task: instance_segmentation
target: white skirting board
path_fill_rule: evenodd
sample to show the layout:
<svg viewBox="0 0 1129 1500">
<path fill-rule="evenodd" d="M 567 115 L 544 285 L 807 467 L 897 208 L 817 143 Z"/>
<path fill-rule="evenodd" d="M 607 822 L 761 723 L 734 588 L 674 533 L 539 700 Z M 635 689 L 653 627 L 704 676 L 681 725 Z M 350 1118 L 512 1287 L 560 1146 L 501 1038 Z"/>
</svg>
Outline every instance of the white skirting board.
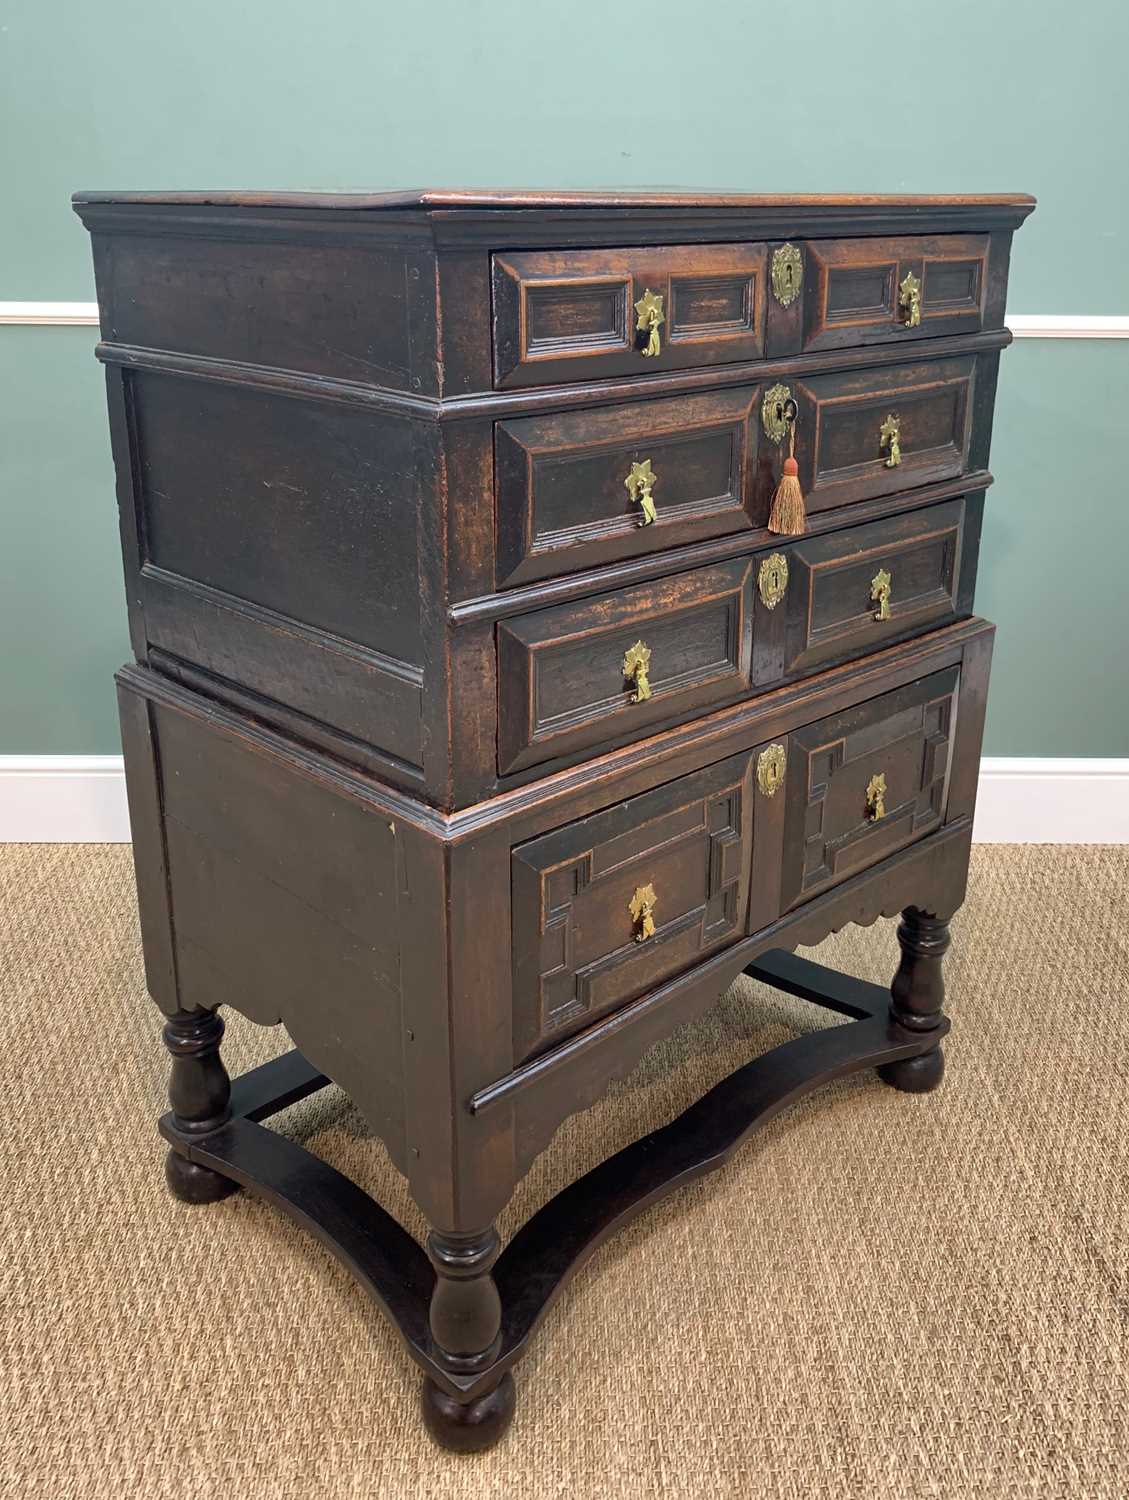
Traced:
<svg viewBox="0 0 1129 1500">
<path fill-rule="evenodd" d="M 987 758 L 982 762 L 974 836 L 979 843 L 1129 843 L 1129 758 Z M 130 837 L 122 761 L 120 756 L 0 756 L 0 842 L 128 842 Z"/>
</svg>

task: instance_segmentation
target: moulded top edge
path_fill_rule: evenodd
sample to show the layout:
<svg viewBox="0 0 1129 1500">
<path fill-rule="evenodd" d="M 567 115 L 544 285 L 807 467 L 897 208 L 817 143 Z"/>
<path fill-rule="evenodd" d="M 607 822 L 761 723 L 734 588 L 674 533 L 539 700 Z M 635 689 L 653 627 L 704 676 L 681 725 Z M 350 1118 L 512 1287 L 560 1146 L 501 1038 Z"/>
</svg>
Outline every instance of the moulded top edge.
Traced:
<svg viewBox="0 0 1129 1500">
<path fill-rule="evenodd" d="M 244 190 L 188 191 L 78 191 L 71 198 L 76 207 L 99 204 L 367 210 L 420 209 L 518 210 L 647 208 L 741 210 L 802 208 L 907 210 L 969 206 L 1008 208 L 1029 213 L 1036 201 L 1028 194 L 760 194 L 671 187 L 630 189 L 604 188 L 556 190 L 524 189 L 415 188 L 378 191 L 340 189 L 296 191 Z"/>
</svg>

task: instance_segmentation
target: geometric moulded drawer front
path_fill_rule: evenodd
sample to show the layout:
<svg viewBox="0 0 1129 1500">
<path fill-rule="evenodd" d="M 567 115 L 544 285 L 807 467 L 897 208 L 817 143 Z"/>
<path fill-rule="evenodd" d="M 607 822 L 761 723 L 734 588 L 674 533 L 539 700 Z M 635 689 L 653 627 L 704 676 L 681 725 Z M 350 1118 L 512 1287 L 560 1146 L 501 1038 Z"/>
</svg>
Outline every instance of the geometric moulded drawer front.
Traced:
<svg viewBox="0 0 1129 1500">
<path fill-rule="evenodd" d="M 958 670 L 955 666 L 796 731 L 789 738 L 785 791 L 781 908 L 785 911 L 906 846 L 940 826 L 944 818 L 955 723 Z"/>
<path fill-rule="evenodd" d="M 705 955 L 740 938 L 744 930 L 750 869 L 753 752 L 747 751 L 518 846 L 512 855 L 513 991 L 515 1063 L 690 967 Z M 643 892 L 648 912 L 635 900 Z"/>
<path fill-rule="evenodd" d="M 965 501 L 960 499 L 820 536 L 811 536 L 779 550 L 787 565 L 786 586 L 780 600 L 756 598 L 754 685 L 759 687 L 876 650 L 895 639 L 942 624 L 957 613 L 964 558 Z"/>
<path fill-rule="evenodd" d="M 760 420 L 758 387 L 748 387 L 612 407 L 519 418 L 498 423 L 495 429 L 498 585 L 507 585 L 562 574 L 754 527 L 753 485 Z M 640 504 L 641 484 L 653 509 L 648 517 Z"/>
<path fill-rule="evenodd" d="M 763 358 L 764 349 L 766 246 L 762 243 L 726 244 L 504 253 L 493 258 L 494 370 L 496 387 L 507 387 L 635 375 Z M 647 308 L 655 309 L 654 339 L 647 321 Z"/>
<path fill-rule="evenodd" d="M 988 235 L 972 234 L 811 241 L 801 247 L 804 264 L 802 297 L 794 305 L 801 324 L 797 348 L 812 351 L 977 332 L 983 326 L 987 284 Z"/>
<path fill-rule="evenodd" d="M 504 774 L 646 732 L 651 726 L 700 713 L 748 692 L 751 671 L 752 561 L 740 558 L 572 603 L 559 605 L 500 622 L 497 629 L 498 675 L 498 771 Z M 632 670 L 641 655 L 642 671 Z"/>
<path fill-rule="evenodd" d="M 796 379 L 788 383 L 799 408 L 796 426 L 796 455 L 808 513 L 814 513 L 953 477 L 966 469 L 972 430 L 975 357 L 965 356 L 871 370 L 851 371 Z"/>
</svg>

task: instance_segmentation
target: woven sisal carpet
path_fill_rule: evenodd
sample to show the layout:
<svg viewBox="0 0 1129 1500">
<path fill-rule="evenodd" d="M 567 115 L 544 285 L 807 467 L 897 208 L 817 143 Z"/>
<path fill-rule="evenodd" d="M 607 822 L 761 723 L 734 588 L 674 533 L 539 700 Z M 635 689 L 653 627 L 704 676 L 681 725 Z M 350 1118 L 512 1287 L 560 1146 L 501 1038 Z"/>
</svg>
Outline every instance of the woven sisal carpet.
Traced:
<svg viewBox="0 0 1129 1500">
<path fill-rule="evenodd" d="M 708 1496 L 1124 1499 L 1129 1493 L 1129 1080 L 1127 1061 L 1129 848 L 981 848 L 947 967 L 954 1027 L 945 1086 L 931 1097 L 900 1096 L 866 1075 L 828 1087 L 761 1132 L 726 1170 L 665 1201 L 603 1249 L 562 1298 L 518 1373 L 518 1419 L 503 1445 L 485 1457 L 457 1458 L 430 1447 L 416 1419 L 416 1372 L 348 1276 L 319 1247 L 247 1196 L 192 1210 L 166 1196 L 153 1120 L 162 1108 L 166 1061 L 143 985 L 127 848 L 95 846 L 0 847 L 0 992 L 3 1044 L 0 1335 L 0 1492 L 24 1500 L 82 1500 L 86 1497 L 499 1497 Z M 520 1189 L 501 1229 L 506 1232 L 574 1174 L 674 1114 L 756 1051 L 831 1018 L 744 980 L 706 1018 L 651 1054 L 601 1107 L 568 1123 Z M 338 1091 L 329 1090 L 277 1118 L 420 1229 L 400 1179 Z M 896 947 L 889 922 L 830 939 L 820 958 L 886 982 Z M 284 1037 L 230 1016 L 225 1055 L 233 1073 L 282 1050 Z"/>
</svg>

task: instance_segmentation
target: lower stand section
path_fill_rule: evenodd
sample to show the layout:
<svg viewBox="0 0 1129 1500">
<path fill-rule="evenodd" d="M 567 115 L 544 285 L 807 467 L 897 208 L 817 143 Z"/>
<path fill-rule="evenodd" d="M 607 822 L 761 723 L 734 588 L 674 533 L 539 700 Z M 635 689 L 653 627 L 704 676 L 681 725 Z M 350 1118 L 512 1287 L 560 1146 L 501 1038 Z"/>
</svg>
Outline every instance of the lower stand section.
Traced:
<svg viewBox="0 0 1129 1500">
<path fill-rule="evenodd" d="M 753 1130 L 826 1081 L 874 1066 L 895 1087 L 919 1091 L 941 1080 L 940 1040 L 949 1027 L 941 1012 L 940 961 L 948 941 L 947 924 L 910 908 L 898 930 L 903 960 L 890 992 L 778 950 L 763 954 L 744 971 L 763 982 L 851 1018 L 853 1022 L 797 1038 L 752 1061 L 717 1085 L 674 1121 L 625 1148 L 559 1193 L 520 1229 L 503 1252 L 493 1226 L 472 1234 L 431 1233 L 426 1251 L 362 1189 L 312 1154 L 258 1123 L 328 1083 L 296 1050 L 228 1084 L 217 1054 L 223 1023 L 208 1013 L 170 1020 L 165 1036 L 174 1057 L 173 1111 L 159 1125 L 180 1163 L 169 1178 L 174 1191 L 196 1203 L 247 1186 L 312 1233 L 346 1265 L 392 1323 L 425 1376 L 421 1402 L 426 1427 L 439 1443 L 458 1452 L 485 1449 L 501 1439 L 514 1415 L 515 1391 L 512 1371 L 557 1295 L 603 1241 L 665 1195 L 724 1164 Z M 223 1193 L 209 1186 L 218 1177 Z"/>
</svg>

